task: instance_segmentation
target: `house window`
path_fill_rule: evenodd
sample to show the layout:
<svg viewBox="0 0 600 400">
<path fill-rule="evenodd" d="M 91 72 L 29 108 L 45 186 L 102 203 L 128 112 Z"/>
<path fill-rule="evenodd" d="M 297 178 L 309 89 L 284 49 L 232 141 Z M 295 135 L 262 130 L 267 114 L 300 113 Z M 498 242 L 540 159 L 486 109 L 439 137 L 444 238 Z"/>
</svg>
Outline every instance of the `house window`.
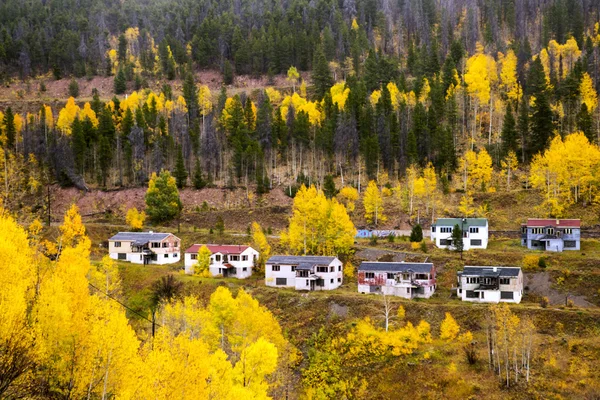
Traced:
<svg viewBox="0 0 600 400">
<path fill-rule="evenodd" d="M 452 233 L 453 228 L 451 227 L 441 227 L 440 230 L 441 233 Z"/>
<path fill-rule="evenodd" d="M 406 288 L 406 293 L 410 293 L 410 288 Z"/>
<path fill-rule="evenodd" d="M 334 283 L 334 279 L 332 279 L 334 278 L 330 279 L 330 283 L 334 284 L 332 283 Z"/>
<path fill-rule="evenodd" d="M 342 279 L 341 281 L 341 278 L 337 278 L 338 283 L 341 283 Z"/>
<path fill-rule="evenodd" d="M 306 280 L 306 286 L 309 286 L 309 280 Z"/>
<path fill-rule="evenodd" d="M 521 230 L 521 232 L 525 234 L 526 232 L 527 234 L 527 228 L 526 227 L 522 227 Z"/>
<path fill-rule="evenodd" d="M 236 256 L 232 255 L 231 257 L 230 255 L 230 260 L 233 261 L 239 261 L 239 256 Z"/>
<path fill-rule="evenodd" d="M 163 242 L 162 245 L 163 248 L 167 248 L 168 247 L 168 243 L 167 242 Z"/>
<path fill-rule="evenodd" d="M 164 258 L 169 258 L 169 254 L 164 254 Z"/>
<path fill-rule="evenodd" d="M 335 271 L 335 267 L 333 266 L 330 267 L 330 272 L 334 272 Z"/>
<path fill-rule="evenodd" d="M 175 248 L 179 247 L 179 242 L 175 241 L 177 242 L 174 242 L 174 247 L 177 247 Z"/>
<path fill-rule="evenodd" d="M 415 279 L 420 280 L 427 280 L 428 278 L 428 274 L 416 274 L 415 277 Z"/>
<path fill-rule="evenodd" d="M 243 270 L 243 272 L 246 272 L 247 271 L 247 267 L 244 267 Z"/>
<path fill-rule="evenodd" d="M 296 271 L 297 266 L 296 268 L 296 266 L 291 266 L 291 270 L 292 272 Z"/>
<path fill-rule="evenodd" d="M 338 267 L 338 271 L 341 272 L 342 271 L 342 267 L 340 264 Z"/>
<path fill-rule="evenodd" d="M 569 240 L 565 241 L 564 242 L 564 247 L 567 248 L 575 248 L 576 246 L 576 241 L 572 241 Z"/>
<path fill-rule="evenodd" d="M 510 283 L 510 278 L 500 278 L 500 284 L 503 285 L 509 285 Z"/>
<path fill-rule="evenodd" d="M 445 239 L 441 239 L 440 241 L 440 245 L 443 246 L 447 246 L 451 245 L 451 240 Z"/>
<path fill-rule="evenodd" d="M 305 270 L 299 270 L 301 271 L 297 271 L 297 277 L 301 277 L 308 278 L 309 274 L 309 271 Z"/>
<path fill-rule="evenodd" d="M 375 273 L 373 272 L 366 272 L 365 274 L 365 278 L 368 279 L 374 279 L 375 277 Z"/>
<path fill-rule="evenodd" d="M 215 255 L 215 261 L 220 262 L 221 260 L 221 255 Z"/>
<path fill-rule="evenodd" d="M 197 254 L 195 253 L 193 254 L 191 254 L 191 260 L 197 260 Z"/>
<path fill-rule="evenodd" d="M 392 273 L 387 273 L 387 279 L 393 280 L 394 278 L 394 274 Z"/>
<path fill-rule="evenodd" d="M 174 258 L 177 258 L 178 256 L 177 252 L 176 254 L 175 252 L 173 255 Z"/>
<path fill-rule="evenodd" d="M 568 228 L 564 229 L 564 234 L 572 234 L 572 230 L 571 228 Z"/>
<path fill-rule="evenodd" d="M 547 228 L 547 234 L 554 234 L 554 228 Z"/>
<path fill-rule="evenodd" d="M 477 227 L 470 227 L 469 230 L 470 233 L 479 233 L 479 228 Z"/>
<path fill-rule="evenodd" d="M 505 291 L 501 291 L 501 299 L 510 300 L 514 299 L 514 292 Z"/>
<path fill-rule="evenodd" d="M 434 226 L 431 227 L 431 232 L 434 233 L 436 232 L 436 227 Z"/>
<path fill-rule="evenodd" d="M 471 239 L 470 241 L 470 245 L 473 246 L 481 246 L 482 244 L 482 240 L 480 239 Z"/>
<path fill-rule="evenodd" d="M 121 247 L 121 242 L 114 242 L 114 247 Z"/>
<path fill-rule="evenodd" d="M 472 290 L 466 290 L 466 298 L 478 298 L 479 296 L 478 292 L 476 292 Z"/>
<path fill-rule="evenodd" d="M 327 266 L 317 267 L 317 272 L 323 273 L 327 273 L 329 269 L 328 268 Z"/>
<path fill-rule="evenodd" d="M 278 265 L 273 265 L 272 267 L 272 271 L 277 272 L 281 271 L 280 270 L 280 266 Z"/>
<path fill-rule="evenodd" d="M 126 253 L 118 253 L 118 259 L 121 260 L 126 260 Z"/>
<path fill-rule="evenodd" d="M 284 286 L 287 285 L 287 278 L 276 278 L 276 285 L 280 286 Z"/>
<path fill-rule="evenodd" d="M 242 257 L 242 261 L 248 261 L 248 256 L 247 255 L 243 255 Z"/>
<path fill-rule="evenodd" d="M 154 248 L 160 248 L 160 243 L 158 242 L 151 242 L 151 247 Z"/>
</svg>

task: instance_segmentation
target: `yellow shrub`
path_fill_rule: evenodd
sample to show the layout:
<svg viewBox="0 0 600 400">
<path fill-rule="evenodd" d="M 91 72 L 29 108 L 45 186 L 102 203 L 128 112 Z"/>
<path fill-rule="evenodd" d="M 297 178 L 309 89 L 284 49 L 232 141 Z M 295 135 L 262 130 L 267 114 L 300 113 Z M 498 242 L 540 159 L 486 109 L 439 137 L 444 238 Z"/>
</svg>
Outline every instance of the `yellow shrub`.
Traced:
<svg viewBox="0 0 600 400">
<path fill-rule="evenodd" d="M 421 244 L 420 242 L 411 242 L 411 246 L 412 250 L 418 250 L 420 248 Z"/>
<path fill-rule="evenodd" d="M 532 270 L 537 268 L 538 266 L 540 257 L 536 255 L 532 254 L 531 254 L 523 256 L 522 265 L 524 270 Z"/>
</svg>

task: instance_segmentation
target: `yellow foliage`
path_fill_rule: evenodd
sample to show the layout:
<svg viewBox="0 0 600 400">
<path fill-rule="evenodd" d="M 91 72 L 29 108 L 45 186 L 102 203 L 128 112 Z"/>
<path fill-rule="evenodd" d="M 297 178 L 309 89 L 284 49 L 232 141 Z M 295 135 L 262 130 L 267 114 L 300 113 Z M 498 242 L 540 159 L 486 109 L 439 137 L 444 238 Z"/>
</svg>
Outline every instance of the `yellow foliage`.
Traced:
<svg viewBox="0 0 600 400">
<path fill-rule="evenodd" d="M 340 110 L 343 110 L 349 94 L 351 89 L 346 88 L 345 82 L 339 82 L 331 87 L 330 91 L 332 99 L 333 104 L 336 104 Z"/>
<path fill-rule="evenodd" d="M 472 216 L 475 212 L 475 211 L 473 207 L 473 200 L 472 196 L 470 192 L 466 192 L 461 198 L 460 204 L 458 209 L 460 214 L 464 217 L 468 217 Z"/>
<path fill-rule="evenodd" d="M 257 251 L 259 252 L 259 258 L 258 262 L 260 267 L 264 267 L 265 262 L 270 258 L 271 252 L 271 247 L 263 230 L 259 224 L 256 221 L 252 223 L 252 239 Z"/>
<path fill-rule="evenodd" d="M 329 255 L 345 254 L 349 252 L 354 242 L 356 230 L 348 215 L 346 208 L 335 199 L 327 199 L 321 190 L 317 190 L 313 185 L 307 189 L 303 184 L 294 198 L 293 211 L 288 231 L 282 234 L 282 242 L 288 246 L 292 252 L 296 253 Z"/>
<path fill-rule="evenodd" d="M 267 87 L 265 90 L 266 93 L 272 106 L 276 106 L 279 105 L 282 99 L 282 96 L 280 92 L 272 87 Z"/>
<path fill-rule="evenodd" d="M 501 67 L 500 79 L 504 90 L 509 100 L 519 101 L 522 94 L 522 91 L 517 80 L 517 58 L 513 50 L 509 49 L 505 57 L 499 52 L 499 58 L 502 66 Z"/>
<path fill-rule="evenodd" d="M 45 104 L 41 107 L 43 107 L 45 115 L 45 119 L 43 122 L 45 123 L 46 127 L 51 128 L 54 126 L 54 119 L 51 107 Z M 42 113 L 40 110 L 40 118 L 42 117 Z M 0 116 L 1 118 L 1 114 L 0 112 Z"/>
<path fill-rule="evenodd" d="M 524 256 L 522 262 L 523 270 L 534 270 L 538 268 L 540 257 L 536 255 L 532 254 L 530 254 Z"/>
<path fill-rule="evenodd" d="M 356 18 L 353 18 L 351 26 L 351 29 L 356 31 L 357 30 L 359 29 L 359 26 L 357 22 Z"/>
<path fill-rule="evenodd" d="M 470 95 L 478 99 L 481 104 L 489 103 L 491 88 L 497 79 L 496 64 L 494 59 L 489 55 L 483 53 L 483 49 L 478 43 L 478 48 L 477 53 L 468 59 L 466 65 L 466 71 L 464 76 L 464 80 L 467 86 L 467 90 Z"/>
<path fill-rule="evenodd" d="M 60 130 L 65 134 L 70 135 L 73 122 L 79 113 L 80 109 L 75 103 L 75 99 L 71 96 L 67 101 L 67 102 L 64 108 L 60 112 L 57 120 L 56 127 Z"/>
<path fill-rule="evenodd" d="M 364 195 L 363 199 L 363 203 L 365 210 L 365 218 L 368 223 L 373 223 L 373 221 L 377 227 L 378 222 L 384 222 L 388 219 L 384 214 L 383 199 L 378 187 L 375 181 L 370 181 Z"/>
<path fill-rule="evenodd" d="M 126 222 L 132 231 L 141 231 L 143 227 L 146 217 L 145 211 L 139 212 L 135 207 L 129 209 L 126 214 Z"/>
<path fill-rule="evenodd" d="M 204 116 L 208 115 L 212 110 L 213 107 L 211 91 L 207 85 L 200 85 L 198 92 L 198 98 L 201 111 L 201 114 Z"/>
<path fill-rule="evenodd" d="M 419 102 L 424 103 L 425 103 L 429 96 L 431 89 L 429 82 L 427 78 L 423 78 L 423 85 L 420 92 L 419 98 Z"/>
<path fill-rule="evenodd" d="M 91 107 L 90 103 L 86 102 L 83 109 L 79 111 L 79 117 L 82 121 L 88 118 L 94 127 L 97 127 L 99 122 L 95 112 Z"/>
<path fill-rule="evenodd" d="M 199 249 L 197 257 L 197 261 L 194 265 L 194 274 L 198 276 L 205 277 L 210 277 L 211 275 L 209 269 L 211 262 L 211 256 L 212 254 L 205 244 Z"/>
<path fill-rule="evenodd" d="M 398 112 L 400 105 L 400 103 L 402 99 L 401 94 L 398 89 L 396 84 L 394 82 L 390 82 L 387 84 L 387 88 L 390 94 L 391 101 L 393 109 Z"/>
<path fill-rule="evenodd" d="M 374 90 L 369 97 L 370 102 L 373 107 L 375 107 L 377 104 L 381 96 L 381 90 Z"/>
<path fill-rule="evenodd" d="M 448 341 L 454 340 L 458 335 L 460 330 L 459 326 L 455 320 L 449 312 L 445 312 L 445 318 L 442 322 L 440 329 L 440 339 Z"/>
<path fill-rule="evenodd" d="M 140 106 L 141 99 L 137 91 L 134 91 L 124 99 L 120 101 L 120 109 L 123 113 L 124 114 L 127 109 L 131 109 L 132 113 L 135 113 L 136 109 Z"/>
<path fill-rule="evenodd" d="M 589 112 L 593 114 L 598 104 L 598 96 L 594 87 L 594 84 L 591 78 L 587 72 L 584 72 L 580 85 L 581 100 L 587 107 Z"/>
<path fill-rule="evenodd" d="M 344 186 L 340 191 L 337 196 L 339 200 L 346 208 L 349 212 L 353 212 L 355 208 L 355 203 L 359 196 L 358 190 L 356 188 L 349 186 Z"/>
</svg>

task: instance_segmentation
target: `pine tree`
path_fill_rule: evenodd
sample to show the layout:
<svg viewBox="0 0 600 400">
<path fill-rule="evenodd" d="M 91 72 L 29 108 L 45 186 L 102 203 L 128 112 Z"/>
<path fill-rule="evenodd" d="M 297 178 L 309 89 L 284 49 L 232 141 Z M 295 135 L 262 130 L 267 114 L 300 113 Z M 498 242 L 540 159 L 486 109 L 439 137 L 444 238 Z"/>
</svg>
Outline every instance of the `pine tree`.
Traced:
<svg viewBox="0 0 600 400">
<path fill-rule="evenodd" d="M 594 143 L 598 140 L 594 134 L 592 115 L 588 110 L 587 104 L 583 103 L 582 102 L 580 110 L 577 115 L 577 125 L 578 129 L 584 133 L 590 143 Z"/>
<path fill-rule="evenodd" d="M 530 159 L 536 154 L 546 149 L 548 146 L 554 130 L 553 115 L 549 102 L 547 93 L 544 91 L 540 91 L 535 98 L 535 103 L 532 109 L 532 114 L 530 123 L 531 129 L 531 140 L 528 146 L 528 152 Z"/>
<path fill-rule="evenodd" d="M 98 156 L 100 171 L 99 169 L 98 182 L 105 188 L 110 169 L 112 161 L 112 150 L 111 145 L 109 139 L 105 136 L 101 136 L 99 141 Z"/>
<path fill-rule="evenodd" d="M 523 95 L 519 110 L 519 115 L 517 125 L 517 131 L 520 138 L 521 144 L 521 160 L 524 164 L 526 160 L 526 155 L 527 147 L 530 141 L 530 128 L 529 107 L 527 98 Z"/>
<path fill-rule="evenodd" d="M 323 189 L 325 196 L 329 199 L 333 198 L 337 193 L 337 192 L 333 178 L 331 175 L 326 175 L 323 187 Z"/>
<path fill-rule="evenodd" d="M 232 65 L 229 60 L 225 60 L 223 68 L 223 82 L 225 85 L 229 85 L 233 84 L 234 78 L 234 73 Z"/>
<path fill-rule="evenodd" d="M 196 159 L 195 167 L 194 171 L 193 180 L 193 185 L 195 189 L 199 190 L 205 187 L 206 186 L 206 182 L 204 179 L 200 160 Z"/>
<path fill-rule="evenodd" d="M 73 123 L 71 131 L 72 149 L 75 162 L 75 166 L 78 173 L 83 173 L 85 156 L 87 147 L 83 131 L 82 125 L 78 117 Z"/>
<path fill-rule="evenodd" d="M 124 94 L 127 89 L 127 84 L 125 74 L 122 68 L 119 68 L 118 72 L 114 78 L 114 90 L 115 94 Z"/>
<path fill-rule="evenodd" d="M 510 104 L 508 104 L 504 117 L 503 125 L 501 134 L 502 140 L 502 153 L 505 155 L 511 151 L 518 152 L 518 136 L 516 126 L 516 122 L 512 112 L 512 108 Z"/>
<path fill-rule="evenodd" d="M 72 97 L 77 98 L 79 95 L 79 86 L 77 80 L 74 78 L 72 78 L 69 85 L 68 90 L 69 96 Z"/>
<path fill-rule="evenodd" d="M 416 224 L 412 229 L 410 235 L 410 242 L 414 242 L 418 243 L 423 241 L 423 233 L 422 228 L 420 224 Z"/>
<path fill-rule="evenodd" d="M 151 220 L 158 223 L 171 220 L 179 215 L 182 208 L 182 204 L 179 195 L 175 178 L 170 175 L 169 171 L 163 170 L 159 175 L 153 173 L 149 182 L 148 189 L 146 193 L 145 200 L 147 206 L 146 211 Z"/>
<path fill-rule="evenodd" d="M 174 176 L 176 179 L 177 186 L 180 190 L 186 186 L 188 174 L 185 167 L 183 155 L 182 151 L 181 146 L 179 146 L 177 156 L 174 174 Z"/>
<path fill-rule="evenodd" d="M 6 138 L 5 147 L 9 149 L 13 149 L 15 145 L 16 135 L 16 129 L 14 119 L 14 115 L 11 107 L 8 107 L 5 112 L 4 117 L 3 123 L 4 127 L 4 134 Z"/>
<path fill-rule="evenodd" d="M 199 106 L 198 101 L 198 89 L 195 83 L 193 74 L 189 66 L 190 70 L 186 75 L 183 85 L 183 97 L 185 100 L 188 111 L 188 115 L 189 121 L 194 120 L 198 115 Z"/>
<path fill-rule="evenodd" d="M 460 252 L 462 253 L 464 247 L 463 236 L 462 230 L 458 224 L 456 224 L 453 229 L 451 236 L 451 240 L 452 246 L 456 252 Z"/>
<path fill-rule="evenodd" d="M 315 90 L 315 94 L 316 98 L 321 99 L 333 84 L 333 80 L 326 57 L 323 48 L 320 44 L 316 50 L 313 62 L 313 68 L 312 75 L 313 83 Z"/>
</svg>

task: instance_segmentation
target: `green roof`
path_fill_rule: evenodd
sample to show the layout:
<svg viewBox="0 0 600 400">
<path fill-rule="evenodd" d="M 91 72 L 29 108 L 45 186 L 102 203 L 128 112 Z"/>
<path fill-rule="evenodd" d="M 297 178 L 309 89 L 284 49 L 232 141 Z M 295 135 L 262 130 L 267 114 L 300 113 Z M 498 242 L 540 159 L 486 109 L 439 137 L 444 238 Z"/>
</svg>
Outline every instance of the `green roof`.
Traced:
<svg viewBox="0 0 600 400">
<path fill-rule="evenodd" d="M 465 228 L 470 227 L 483 227 L 487 226 L 487 219 L 483 218 L 467 218 L 463 225 L 461 218 L 438 218 L 433 226 L 448 226 L 453 227 L 456 225 L 461 226 Z"/>
</svg>

